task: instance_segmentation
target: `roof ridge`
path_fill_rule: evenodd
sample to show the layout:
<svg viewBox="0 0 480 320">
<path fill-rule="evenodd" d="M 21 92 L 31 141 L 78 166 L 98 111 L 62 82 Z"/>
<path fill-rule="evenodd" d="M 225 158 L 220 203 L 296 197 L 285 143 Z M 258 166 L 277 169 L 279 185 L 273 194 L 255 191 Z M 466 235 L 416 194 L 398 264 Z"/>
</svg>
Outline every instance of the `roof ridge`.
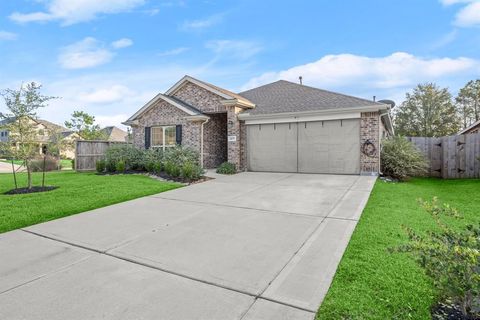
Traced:
<svg viewBox="0 0 480 320">
<path fill-rule="evenodd" d="M 354 96 L 329 90 L 319 88 L 303 84 L 299 84 L 288 80 L 281 79 L 271 83 L 272 84 L 278 82 L 284 82 L 298 86 L 301 86 L 309 88 L 315 90 L 322 91 L 322 92 L 334 94 L 350 98 L 352 98 L 365 101 L 374 104 L 382 105 L 384 103 L 382 103 L 364 98 Z"/>
</svg>

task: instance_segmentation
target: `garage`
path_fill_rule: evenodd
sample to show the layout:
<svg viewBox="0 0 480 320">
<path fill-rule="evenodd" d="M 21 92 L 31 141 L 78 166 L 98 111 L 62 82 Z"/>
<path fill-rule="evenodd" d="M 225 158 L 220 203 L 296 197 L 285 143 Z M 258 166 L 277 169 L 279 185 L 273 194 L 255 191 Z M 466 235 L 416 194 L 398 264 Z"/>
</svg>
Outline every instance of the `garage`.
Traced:
<svg viewBox="0 0 480 320">
<path fill-rule="evenodd" d="M 337 120 L 302 122 L 253 124 L 247 125 L 247 167 L 251 171 L 288 172 L 311 173 L 360 174 L 360 119 L 343 119 Z"/>
</svg>

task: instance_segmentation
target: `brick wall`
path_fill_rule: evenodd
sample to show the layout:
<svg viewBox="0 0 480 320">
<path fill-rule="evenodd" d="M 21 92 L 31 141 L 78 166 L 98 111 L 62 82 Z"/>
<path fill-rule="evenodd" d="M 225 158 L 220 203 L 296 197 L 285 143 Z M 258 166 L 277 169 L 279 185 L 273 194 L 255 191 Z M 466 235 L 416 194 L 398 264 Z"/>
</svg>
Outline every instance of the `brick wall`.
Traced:
<svg viewBox="0 0 480 320">
<path fill-rule="evenodd" d="M 238 170 L 242 170 L 241 151 L 241 126 L 239 121 L 237 115 L 241 110 L 240 108 L 233 106 L 227 106 L 227 130 L 228 136 L 236 136 L 236 141 L 227 141 L 228 147 L 228 161 L 235 164 Z"/>
<path fill-rule="evenodd" d="M 225 99 L 207 90 L 192 83 L 188 82 L 182 86 L 173 96 L 182 101 L 190 105 L 204 113 L 226 112 L 225 106 L 220 102 Z"/>
<path fill-rule="evenodd" d="M 201 123 L 200 121 L 192 122 L 188 122 L 184 119 L 188 114 L 164 101 L 160 101 L 152 107 L 138 118 L 139 126 L 132 126 L 133 142 L 136 147 L 144 149 L 145 147 L 145 134 L 144 127 L 175 125 L 182 124 L 182 144 L 200 152 L 200 139 Z"/>
<path fill-rule="evenodd" d="M 210 119 L 209 122 L 204 125 L 204 166 L 207 168 L 214 168 L 227 160 L 227 113 L 220 113 L 216 114 L 209 114 Z"/>
<path fill-rule="evenodd" d="M 365 154 L 361 151 L 360 158 L 360 166 L 361 174 L 365 174 L 378 173 L 380 170 L 380 118 L 378 112 L 367 112 L 361 114 L 360 133 L 360 146 L 362 150 L 364 145 L 368 141 L 374 144 L 375 149 L 375 153 L 372 157 Z"/>
</svg>

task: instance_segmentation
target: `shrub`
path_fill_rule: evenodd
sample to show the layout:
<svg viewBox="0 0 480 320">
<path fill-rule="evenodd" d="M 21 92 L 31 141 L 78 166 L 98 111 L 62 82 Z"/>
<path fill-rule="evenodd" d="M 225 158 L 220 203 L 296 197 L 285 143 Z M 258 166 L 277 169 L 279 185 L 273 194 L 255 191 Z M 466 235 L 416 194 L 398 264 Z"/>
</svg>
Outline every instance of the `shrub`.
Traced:
<svg viewBox="0 0 480 320">
<path fill-rule="evenodd" d="M 59 159 L 56 158 L 51 156 L 46 156 L 45 160 L 45 164 L 44 163 L 44 158 L 42 157 L 37 158 L 30 161 L 30 166 L 32 171 L 35 172 L 42 172 L 44 169 L 44 165 L 45 165 L 45 172 L 46 171 L 51 171 L 58 170 L 60 167 L 60 163 Z"/>
<path fill-rule="evenodd" d="M 126 169 L 126 165 L 124 160 L 121 160 L 116 163 L 116 172 L 119 173 L 124 173 Z"/>
<path fill-rule="evenodd" d="M 178 145 L 179 146 L 171 147 L 167 148 L 164 154 L 164 162 L 169 162 L 178 164 L 179 166 L 183 166 L 183 164 L 189 162 L 195 164 L 200 164 L 200 157 L 199 153 L 191 148 Z"/>
<path fill-rule="evenodd" d="M 181 177 L 188 180 L 197 180 L 201 178 L 204 173 L 204 171 L 202 167 L 197 164 L 196 164 L 189 162 L 185 162 L 181 168 Z"/>
<path fill-rule="evenodd" d="M 462 312 L 465 319 L 475 319 L 475 315 L 474 306 L 478 301 L 480 294 L 480 222 L 477 226 L 469 225 L 462 230 L 458 231 L 442 220 L 445 215 L 456 218 L 461 218 L 456 209 L 452 208 L 448 204 L 438 205 L 437 199 L 433 198 L 431 202 L 420 201 L 421 206 L 433 219 L 438 227 L 438 231 L 429 232 L 425 235 L 419 234 L 409 228 L 405 227 L 410 243 L 393 250 L 399 252 L 408 252 L 412 254 L 417 262 L 425 271 L 427 275 L 431 277 L 435 287 L 439 292 L 441 301 L 451 301 Z"/>
<path fill-rule="evenodd" d="M 124 161 L 126 169 L 133 170 L 144 170 L 145 160 L 145 151 L 138 149 L 131 145 L 120 144 L 118 145 L 114 145 L 108 148 L 105 155 L 107 162 L 114 162 L 115 164 L 119 161 Z"/>
<path fill-rule="evenodd" d="M 160 173 L 162 170 L 162 164 L 159 162 L 155 162 L 153 165 L 153 172 L 156 173 Z"/>
<path fill-rule="evenodd" d="M 171 161 L 166 161 L 164 165 L 165 172 L 169 175 L 173 177 L 179 177 L 181 173 L 181 166 Z"/>
<path fill-rule="evenodd" d="M 235 174 L 236 172 L 236 165 L 232 163 L 228 162 L 224 162 L 217 168 L 216 172 L 220 174 Z"/>
<path fill-rule="evenodd" d="M 96 169 L 97 173 L 104 173 L 106 169 L 106 161 L 103 159 L 99 160 L 97 160 L 96 165 Z"/>
<path fill-rule="evenodd" d="M 107 172 L 112 173 L 116 172 L 116 165 L 117 161 L 112 159 L 107 159 L 106 162 L 106 166 L 105 164 L 106 170 Z"/>
<path fill-rule="evenodd" d="M 75 170 L 75 159 L 72 159 L 71 162 L 72 170 Z"/>
<path fill-rule="evenodd" d="M 427 162 L 425 157 L 420 150 L 419 150 L 410 142 L 406 138 L 399 136 L 395 136 L 383 141 L 383 147 L 381 151 L 381 158 L 382 170 L 384 174 L 403 181 L 413 176 L 419 176 L 425 174 L 427 170 Z"/>
<path fill-rule="evenodd" d="M 152 168 L 155 167 L 159 168 L 158 167 L 158 163 L 160 166 L 160 170 L 157 171 L 160 172 L 163 161 L 163 151 L 162 149 L 152 148 L 154 149 L 145 150 L 143 153 L 143 163 L 144 169 L 150 172 L 154 172 L 156 170 Z M 150 170 L 146 167 L 148 166 L 151 168 Z"/>
</svg>

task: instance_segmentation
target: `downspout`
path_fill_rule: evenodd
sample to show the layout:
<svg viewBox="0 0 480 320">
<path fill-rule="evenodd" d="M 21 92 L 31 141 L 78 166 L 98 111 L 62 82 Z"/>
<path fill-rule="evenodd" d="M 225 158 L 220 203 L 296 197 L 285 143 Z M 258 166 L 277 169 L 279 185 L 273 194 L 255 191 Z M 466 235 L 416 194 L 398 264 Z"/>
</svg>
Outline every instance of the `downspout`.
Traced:
<svg viewBox="0 0 480 320">
<path fill-rule="evenodd" d="M 209 122 L 210 119 L 209 118 L 202 122 L 201 127 L 201 150 L 200 157 L 201 167 L 204 168 L 204 125 Z"/>
</svg>

